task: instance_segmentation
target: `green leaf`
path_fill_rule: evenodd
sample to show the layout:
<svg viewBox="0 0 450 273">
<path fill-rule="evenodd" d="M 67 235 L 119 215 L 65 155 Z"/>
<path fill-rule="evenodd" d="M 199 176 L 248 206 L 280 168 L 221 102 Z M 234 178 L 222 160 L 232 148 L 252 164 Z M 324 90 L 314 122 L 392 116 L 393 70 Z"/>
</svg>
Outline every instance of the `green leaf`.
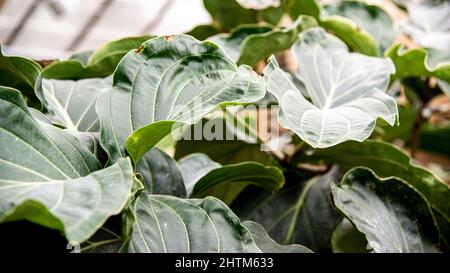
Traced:
<svg viewBox="0 0 450 273">
<path fill-rule="evenodd" d="M 391 83 L 397 79 L 412 77 L 420 77 L 425 76 L 432 77 L 436 77 L 445 81 L 450 82 L 450 59 L 446 57 L 442 58 L 441 52 L 434 50 L 427 50 L 419 48 L 405 50 L 398 44 L 388 49 L 385 55 L 390 58 L 391 58 L 396 68 L 396 73 L 391 78 Z"/>
<path fill-rule="evenodd" d="M 314 18 L 306 16 L 299 16 L 292 25 L 286 28 L 276 28 L 271 31 L 265 33 L 249 35 L 244 41 L 241 46 L 241 54 L 238 61 L 239 64 L 247 64 L 251 66 L 256 65 L 259 61 L 264 60 L 271 56 L 272 54 L 289 49 L 298 39 L 299 34 L 306 29 L 317 26 L 317 23 Z"/>
<path fill-rule="evenodd" d="M 113 80 L 113 88 L 102 90 L 97 103 L 97 109 L 102 127 L 101 132 L 101 138 L 103 146 L 108 152 L 113 161 L 119 157 L 125 155 L 124 145 L 136 164 L 146 152 L 177 127 L 183 124 L 193 124 L 200 120 L 203 116 L 219 106 L 253 102 L 263 98 L 265 91 L 264 80 L 247 66 L 237 67 L 218 46 L 209 42 L 201 42 L 183 34 L 169 37 L 161 37 L 150 40 L 143 44 L 140 51 L 127 54 L 116 69 Z"/>
<path fill-rule="evenodd" d="M 266 230 L 262 226 L 257 223 L 250 221 L 246 221 L 242 223 L 251 233 L 255 242 L 259 249 L 264 253 L 313 253 L 311 250 L 303 246 L 297 244 L 287 245 L 281 245 L 276 242 L 267 234 Z"/>
<path fill-rule="evenodd" d="M 128 252 L 146 253 L 151 252 L 175 252 L 179 253 L 194 252 L 213 252 L 217 253 L 238 252 L 261 252 L 255 243 L 250 232 L 242 225 L 230 209 L 218 199 L 211 197 L 203 199 L 181 199 L 171 196 L 141 194 L 131 208 L 129 220 L 133 222 L 131 237 L 124 250 Z"/>
<path fill-rule="evenodd" d="M 385 93 L 389 82 L 389 75 L 395 71 L 392 62 L 388 59 L 370 57 L 356 53 L 349 53 L 346 46 L 343 42 L 319 28 L 312 28 L 301 33 L 300 40 L 292 47 L 298 63 L 299 68 L 294 77 L 304 84 L 306 90 L 303 90 L 307 98 L 302 94 L 302 90 L 298 89 L 290 76 L 280 69 L 274 57 L 264 71 L 268 91 L 276 97 L 280 106 L 279 119 L 280 125 L 295 132 L 300 138 L 313 147 L 318 148 L 326 148 L 348 140 L 355 140 L 362 141 L 369 137 L 373 131 L 378 117 L 382 118 L 392 126 L 396 123 L 398 111 L 395 99 Z M 328 71 L 325 75 L 319 71 Z"/>
<path fill-rule="evenodd" d="M 366 30 L 358 26 L 358 24 L 351 20 L 341 16 L 334 15 L 321 18 L 319 25 L 330 31 L 335 35 L 345 42 L 351 49 L 360 53 L 371 56 L 377 56 L 379 52 L 377 43 L 372 35 Z"/>
<path fill-rule="evenodd" d="M 91 79 L 84 79 L 75 81 L 71 80 L 58 80 L 38 79 L 37 94 L 44 107 L 46 116 L 54 123 L 70 130 L 86 132 L 97 132 L 100 130 L 98 117 L 95 111 L 95 106 L 98 95 L 101 89 L 111 86 L 111 78 L 95 78 Z"/>
<path fill-rule="evenodd" d="M 331 243 L 332 241 L 332 248 L 334 253 L 367 253 L 368 251 L 367 247 L 368 243 L 366 238 L 364 234 L 358 231 L 349 220 L 343 218 L 343 221 L 338 225 L 333 233 Z"/>
<path fill-rule="evenodd" d="M 131 50 L 138 48 L 142 43 L 154 37 L 155 36 L 142 36 L 140 37 L 129 37 L 114 41 L 108 43 L 94 51 L 89 57 L 86 63 L 86 55 L 81 59 L 77 57 L 67 60 L 53 63 L 44 69 L 42 77 L 48 79 L 73 79 L 94 78 L 105 77 L 113 73 L 116 67 L 122 58 L 124 56 Z"/>
<path fill-rule="evenodd" d="M 197 39 L 200 40 L 204 40 L 212 36 L 219 34 L 220 32 L 217 28 L 217 27 L 211 24 L 211 25 L 205 24 L 207 25 L 198 25 L 188 32 L 186 32 L 186 34 L 192 36 Z"/>
<path fill-rule="evenodd" d="M 316 2 L 315 0 L 287 0 L 286 9 L 287 13 L 289 14 L 291 18 L 295 20 L 297 18 L 301 15 L 307 15 L 312 16 L 317 19 L 319 19 L 320 15 L 320 7 Z"/>
<path fill-rule="evenodd" d="M 326 149 L 316 150 L 308 154 L 298 154 L 292 158 L 292 163 L 305 162 L 316 162 L 322 160 L 340 165 L 346 168 L 350 168 L 358 166 L 364 166 L 369 168 L 375 172 L 380 178 L 388 178 L 394 176 L 405 181 L 419 192 L 425 197 L 437 216 L 441 216 L 439 223 L 442 238 L 448 245 L 450 237 L 450 235 L 442 232 L 450 222 L 450 187 L 427 170 L 412 163 L 409 157 L 393 145 L 383 142 L 367 140 L 363 143 L 352 141 L 346 142 L 334 147 Z"/>
<path fill-rule="evenodd" d="M 338 15 L 352 20 L 361 28 L 373 37 L 377 44 L 380 52 L 382 52 L 388 48 L 394 41 L 396 37 L 396 32 L 394 31 L 392 19 L 390 17 L 383 9 L 376 5 L 371 5 L 364 2 L 356 1 L 343 1 L 343 2 L 326 6 L 325 11 L 330 15 Z M 335 34 L 339 37 L 342 35 Z"/>
<path fill-rule="evenodd" d="M 434 225 L 434 220 L 429 206 L 424 197 L 403 181 L 394 177 L 382 179 L 366 168 L 354 168 L 347 173 L 339 185 L 332 183 L 331 187 L 334 203 L 339 210 L 355 224 L 356 228 L 366 236 L 369 244 L 376 253 L 400 253 L 433 252 L 437 251 L 434 245 L 438 239 L 438 233 Z"/>
<path fill-rule="evenodd" d="M 338 169 L 333 169 L 330 173 L 312 178 L 304 183 L 300 183 L 298 176 L 291 177 L 287 175 L 288 184 L 281 191 L 273 193 L 250 187 L 243 192 L 236 200 L 233 204 L 232 208 L 238 215 L 241 219 L 254 221 L 264 226 L 272 238 L 281 243 L 286 244 L 297 243 L 305 246 L 316 252 L 330 251 L 331 247 L 330 243 L 332 234 L 341 218 L 331 205 L 329 186 L 330 182 L 338 177 Z"/>
<path fill-rule="evenodd" d="M 232 164 L 223 166 L 218 163 L 211 160 L 207 155 L 203 154 L 195 153 L 180 159 L 179 163 L 188 195 L 189 196 L 203 197 L 210 195 L 214 196 L 222 200 L 227 204 L 231 203 L 243 188 L 248 185 L 255 185 L 263 188 L 269 191 L 275 191 L 281 188 L 284 184 L 284 177 L 280 169 L 273 167 L 267 167 L 255 162 L 244 162 L 236 164 Z M 238 190 L 231 188 L 227 191 L 217 191 L 214 187 L 236 183 Z"/>
<path fill-rule="evenodd" d="M 204 5 L 206 9 L 209 13 L 215 22 L 216 22 L 222 27 L 229 30 L 243 24 L 256 23 L 257 21 L 256 14 L 254 10 L 246 9 L 241 6 L 234 0 L 229 0 L 225 1 L 221 0 L 203 0 Z"/>
<path fill-rule="evenodd" d="M 450 24 L 447 22 L 450 15 L 450 3 L 447 1 L 424 1 L 417 3 L 407 3 L 407 7 L 409 18 L 408 22 L 402 25 L 403 30 L 414 39 L 414 41 L 423 47 L 433 48 L 448 51 L 450 47 Z"/>
<path fill-rule="evenodd" d="M 238 61 L 240 56 L 243 49 L 246 45 L 245 43 L 250 35 L 255 34 L 265 33 L 271 31 L 272 27 L 268 25 L 250 24 L 246 25 L 242 25 L 232 30 L 232 32 L 228 34 L 220 34 L 213 36 L 208 39 L 213 42 L 220 46 L 229 56 L 232 59 L 236 62 Z M 253 66 L 256 64 L 248 64 Z"/>
<path fill-rule="evenodd" d="M 123 208 L 129 197 L 133 179 L 132 174 L 132 166 L 129 159 L 122 159 L 112 166 L 102 170 L 100 164 L 93 154 L 83 147 L 77 139 L 58 128 L 43 124 L 39 124 L 32 117 L 18 91 L 10 88 L 0 87 L 0 142 L 1 146 L 0 155 L 0 222 L 4 222 L 24 219 L 63 232 L 68 240 L 81 242 L 89 238 L 111 215 L 118 214 Z M 46 126 L 45 130 L 40 126 Z"/>
<path fill-rule="evenodd" d="M 424 124 L 420 129 L 419 144 L 420 149 L 434 152 L 442 154 L 450 157 L 450 142 L 448 141 L 450 138 L 450 123 L 445 123 L 441 125 Z"/>
<path fill-rule="evenodd" d="M 5 56 L 2 52 L 0 46 L 0 86 L 6 86 L 11 87 L 19 90 L 28 96 L 34 96 L 34 85 L 37 78 L 42 69 L 37 63 L 31 60 L 22 57 L 14 56 Z"/>
<path fill-rule="evenodd" d="M 278 163 L 274 157 L 268 153 L 262 150 L 261 144 L 242 140 L 236 136 L 239 128 L 234 127 L 230 127 L 225 119 L 215 120 L 201 119 L 203 120 L 193 125 L 187 129 L 181 140 L 177 142 L 175 150 L 175 159 L 179 159 L 194 153 L 200 153 L 208 155 L 213 160 L 223 165 L 232 164 L 248 161 L 257 162 L 266 165 L 278 166 Z M 204 132 L 209 123 L 214 123 L 217 127 L 219 124 L 223 127 L 215 128 L 221 132 L 214 140 L 208 140 L 204 138 L 195 138 L 196 132 Z M 233 136 L 232 140 L 227 136 Z"/>
<path fill-rule="evenodd" d="M 149 194 L 161 194 L 172 195 L 183 198 L 186 197 L 186 190 L 184 184 L 183 177 L 177 162 L 164 152 L 157 148 L 153 148 L 147 153 L 143 157 L 136 166 L 136 171 L 142 175 L 144 179 L 146 187 L 146 192 Z"/>
</svg>

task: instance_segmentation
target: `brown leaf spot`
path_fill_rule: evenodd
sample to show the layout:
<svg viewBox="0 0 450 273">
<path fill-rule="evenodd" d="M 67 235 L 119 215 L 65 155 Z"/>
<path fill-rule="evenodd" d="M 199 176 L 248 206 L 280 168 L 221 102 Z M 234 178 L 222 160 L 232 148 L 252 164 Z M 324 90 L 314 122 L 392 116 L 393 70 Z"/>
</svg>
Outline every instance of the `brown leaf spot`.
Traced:
<svg viewBox="0 0 450 273">
<path fill-rule="evenodd" d="M 165 40 L 170 42 L 171 41 L 173 40 L 173 37 L 169 35 L 170 36 L 164 36 L 164 38 Z"/>
<path fill-rule="evenodd" d="M 144 45 L 143 44 L 141 45 L 136 49 L 135 48 L 135 53 L 139 53 L 142 52 L 143 48 L 144 50 Z"/>
</svg>

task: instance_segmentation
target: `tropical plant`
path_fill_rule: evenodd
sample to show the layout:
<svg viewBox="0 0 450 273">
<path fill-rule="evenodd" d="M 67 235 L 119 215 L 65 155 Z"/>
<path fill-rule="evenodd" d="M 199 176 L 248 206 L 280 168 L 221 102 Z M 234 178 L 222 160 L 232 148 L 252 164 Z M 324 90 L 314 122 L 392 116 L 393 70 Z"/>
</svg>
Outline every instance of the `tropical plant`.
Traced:
<svg viewBox="0 0 450 273">
<path fill-rule="evenodd" d="M 450 248 L 450 129 L 449 106 L 450 66 L 449 29 L 438 24 L 450 15 L 449 2 L 428 1 L 412 4 L 397 3 L 396 11 L 410 15 L 406 22 L 397 23 L 383 7 L 360 1 L 347 1 L 325 4 L 310 0 L 204 0 L 205 9 L 212 15 L 213 24 L 200 26 L 185 35 L 131 37 L 111 42 L 94 51 L 81 52 L 43 67 L 36 62 L 23 57 L 0 55 L 0 233 L 19 237 L 22 229 L 51 231 L 54 240 L 46 240 L 47 248 L 64 251 L 58 243 L 62 241 L 82 252 L 293 252 L 443 252 Z"/>
</svg>

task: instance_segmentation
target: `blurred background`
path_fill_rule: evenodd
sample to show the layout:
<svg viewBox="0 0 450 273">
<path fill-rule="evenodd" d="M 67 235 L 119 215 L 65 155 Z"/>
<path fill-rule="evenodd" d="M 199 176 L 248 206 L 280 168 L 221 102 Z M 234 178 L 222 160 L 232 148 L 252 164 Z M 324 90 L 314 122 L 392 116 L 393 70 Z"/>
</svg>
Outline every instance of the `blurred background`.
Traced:
<svg viewBox="0 0 450 273">
<path fill-rule="evenodd" d="M 200 24 L 210 23 L 211 18 L 203 6 L 202 0 L 0 0 L 0 42 L 4 55 L 19 55 L 36 59 L 54 59 L 68 57 L 71 53 L 89 49 L 94 49 L 109 41 L 124 37 L 146 34 L 165 35 L 185 32 Z"/>
</svg>

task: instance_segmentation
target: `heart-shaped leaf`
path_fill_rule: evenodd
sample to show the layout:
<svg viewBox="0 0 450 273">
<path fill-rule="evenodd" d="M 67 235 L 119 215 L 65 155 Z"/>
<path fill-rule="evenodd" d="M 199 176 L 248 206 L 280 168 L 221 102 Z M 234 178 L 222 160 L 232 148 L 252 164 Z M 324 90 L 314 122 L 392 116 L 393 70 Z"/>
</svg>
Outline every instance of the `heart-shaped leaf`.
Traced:
<svg viewBox="0 0 450 273">
<path fill-rule="evenodd" d="M 34 120 L 17 90 L 0 87 L 0 143 L 2 148 L 0 152 L 0 222 L 24 219 L 52 228 L 57 229 L 64 233 L 69 241 L 82 242 L 91 236 L 106 220 L 109 216 L 120 213 L 129 197 L 133 180 L 131 163 L 129 159 L 122 159 L 112 166 L 102 170 L 99 161 L 71 135 L 58 128 L 43 124 L 39 124 Z M 45 130 L 40 126 L 47 126 Z"/>
<path fill-rule="evenodd" d="M 303 245 L 317 252 L 326 252 L 331 250 L 331 237 L 341 218 L 331 204 L 329 186 L 331 181 L 338 179 L 338 169 L 333 169 L 329 174 L 315 177 L 302 183 L 301 178 L 286 173 L 287 182 L 285 187 L 278 192 L 274 193 L 255 188 L 247 188 L 233 203 L 232 208 L 242 220 L 249 220 L 254 221 L 264 226 L 272 238 L 274 238 L 277 242 L 285 244 L 290 244 L 294 243 Z"/>
<path fill-rule="evenodd" d="M 177 162 L 164 152 L 157 148 L 153 148 L 147 153 L 143 157 L 136 166 L 136 171 L 142 175 L 144 179 L 146 187 L 146 192 L 149 194 L 162 194 L 171 195 L 183 198 L 187 196 L 182 174 Z"/>
<path fill-rule="evenodd" d="M 387 178 L 394 176 L 404 181 L 419 191 L 427 200 L 430 205 L 433 209 L 440 227 L 442 239 L 448 245 L 450 241 L 449 235 L 443 231 L 450 226 L 450 187 L 427 170 L 412 163 L 410 158 L 396 147 L 388 143 L 368 140 L 363 143 L 353 141 L 344 143 L 334 147 L 326 149 L 316 150 L 312 153 L 297 155 L 292 158 L 292 163 L 305 162 L 316 162 L 322 160 L 335 163 L 347 168 L 362 166 L 368 167 L 376 173 L 378 177 Z"/>
<path fill-rule="evenodd" d="M 151 148 L 179 125 L 196 123 L 206 114 L 220 105 L 224 105 L 254 102 L 262 98 L 265 92 L 265 82 L 247 66 L 238 66 L 219 48 L 210 42 L 201 42 L 191 37 L 184 35 L 155 38 L 144 43 L 138 51 L 132 51 L 125 56 L 115 71 L 112 88 L 102 91 L 98 99 L 97 108 L 102 127 L 101 136 L 102 143 L 108 152 L 113 161 L 125 154 L 124 143 L 128 152 L 136 163 Z"/>
<path fill-rule="evenodd" d="M 212 195 L 219 198 L 229 204 L 239 193 L 245 186 L 252 184 L 263 188 L 270 191 L 275 191 L 281 188 L 284 184 L 284 177 L 280 169 L 273 167 L 267 167 L 255 162 L 244 162 L 236 164 L 231 164 L 223 166 L 220 164 L 211 160 L 207 155 L 197 153 L 184 157 L 179 162 L 188 196 L 192 196 L 203 197 L 208 195 Z M 215 192 L 214 188 L 218 186 L 232 183 L 236 183 L 237 190 Z"/>
<path fill-rule="evenodd" d="M 384 92 L 389 82 L 390 74 L 395 71 L 392 62 L 388 59 L 370 57 L 356 53 L 349 53 L 347 48 L 343 42 L 319 28 L 313 28 L 302 33 L 300 41 L 294 44 L 293 51 L 297 59 L 299 68 L 295 75 L 305 86 L 305 92 L 311 100 L 311 102 L 306 99 L 294 84 L 291 78 L 279 68 L 274 58 L 264 71 L 264 76 L 267 82 L 268 91 L 276 97 L 280 106 L 279 121 L 282 126 L 293 131 L 303 140 L 313 147 L 322 148 L 329 147 L 348 140 L 355 140 L 362 141 L 369 137 L 375 127 L 376 119 L 380 117 L 387 121 L 390 125 L 394 125 L 399 114 L 395 100 Z"/>
<path fill-rule="evenodd" d="M 53 123 L 73 131 L 90 132 L 99 132 L 100 126 L 97 114 L 95 111 L 96 100 L 101 89 L 111 86 L 111 78 L 92 78 L 94 79 L 70 80 L 58 80 L 38 79 L 37 95 L 40 98 L 46 114 Z"/>
<path fill-rule="evenodd" d="M 332 183 L 331 188 L 335 206 L 353 222 L 358 230 L 366 235 L 369 245 L 373 248 L 374 252 L 383 253 L 387 252 L 392 253 L 435 252 L 437 251 L 434 245 L 438 240 L 438 234 L 430 208 L 423 196 L 417 192 L 406 183 L 396 178 L 381 179 L 368 169 L 364 168 L 354 168 L 347 173 L 339 185 Z"/>
<path fill-rule="evenodd" d="M 142 193 L 131 207 L 128 219 L 132 225 L 131 237 L 124 250 L 128 252 L 179 252 L 183 253 L 190 252 L 212 252 L 216 253 L 237 252 L 261 252 L 255 243 L 250 232 L 244 227 L 230 209 L 218 199 L 211 197 L 203 199 L 182 199 L 171 196 L 159 195 L 147 195 Z"/>
<path fill-rule="evenodd" d="M 425 1 L 417 4 L 412 1 L 407 4 L 409 19 L 407 23 L 402 25 L 402 29 L 409 35 L 420 45 L 423 47 L 439 49 L 448 51 L 450 48 L 450 25 L 448 21 L 450 14 L 450 2 L 446 1 Z"/>
<path fill-rule="evenodd" d="M 287 245 L 281 245 L 276 242 L 269 236 L 264 228 L 260 224 L 250 221 L 246 221 L 242 223 L 251 233 L 256 244 L 260 250 L 264 253 L 313 253 L 311 250 L 303 246 L 297 244 Z"/>
<path fill-rule="evenodd" d="M 24 58 L 16 56 L 5 56 L 2 52 L 0 46 L 0 85 L 5 86 L 11 87 L 17 89 L 21 91 L 27 95 L 34 95 L 34 85 L 37 78 L 42 69 L 37 63 L 31 60 Z"/>
<path fill-rule="evenodd" d="M 154 37 L 155 36 L 143 36 L 139 37 L 129 37 L 114 41 L 108 43 L 88 55 L 84 55 L 73 56 L 67 60 L 53 63 L 44 69 L 43 74 L 43 78 L 52 79 L 73 79 L 94 78 L 105 77 L 113 73 L 116 67 L 124 55 L 131 50 L 139 47 L 144 42 Z"/>
</svg>

